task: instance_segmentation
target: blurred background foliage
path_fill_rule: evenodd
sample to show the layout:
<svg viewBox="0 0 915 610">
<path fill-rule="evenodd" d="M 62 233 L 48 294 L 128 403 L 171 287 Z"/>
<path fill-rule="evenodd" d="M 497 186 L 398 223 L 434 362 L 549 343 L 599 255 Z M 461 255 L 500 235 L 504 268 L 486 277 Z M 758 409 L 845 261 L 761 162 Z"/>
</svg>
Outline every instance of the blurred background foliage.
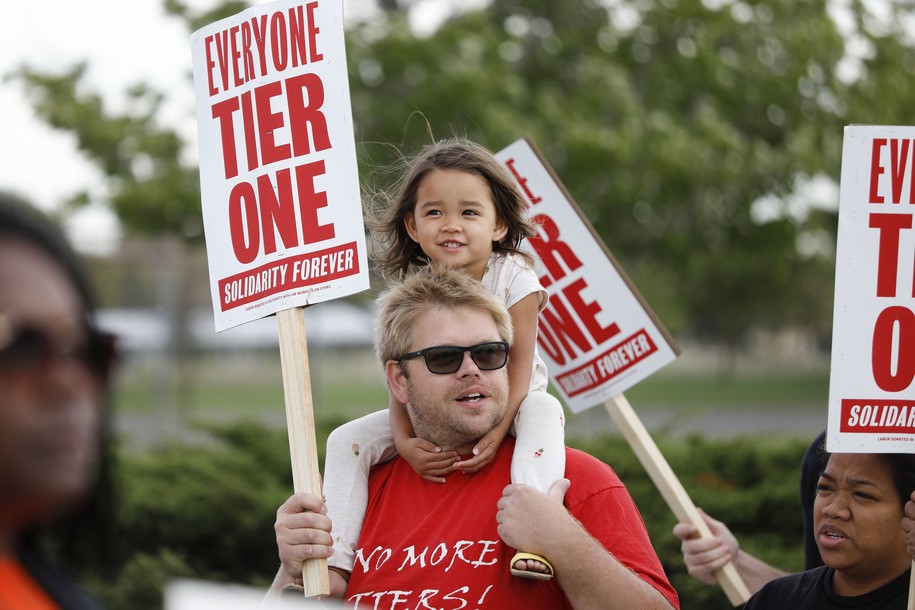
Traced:
<svg viewBox="0 0 915 610">
<path fill-rule="evenodd" d="M 393 177 L 385 168 L 434 138 L 462 134 L 497 150 L 523 136 L 532 137 L 618 259 L 674 334 L 712 342 L 727 349 L 739 346 L 751 329 L 795 327 L 830 341 L 836 191 L 819 202 L 804 185 L 838 182 L 843 126 L 851 123 L 912 124 L 915 90 L 906 85 L 915 73 L 915 52 L 905 24 L 911 23 L 914 2 L 667 0 L 502 0 L 446 7 L 438 27 L 416 25 L 417 0 L 357 2 L 358 11 L 347 12 L 347 48 L 356 139 L 363 183 L 384 187 Z M 128 234 L 166 234 L 199 244 L 202 236 L 197 169 L 185 138 L 157 116 L 165 93 L 139 83 L 129 92 L 132 102 L 122 113 L 112 113 L 83 80 L 85 66 L 78 64 L 61 73 L 47 74 L 25 67 L 18 73 L 39 115 L 51 125 L 75 134 L 81 151 L 109 178 L 102 193 L 74 193 L 75 206 L 100 196 L 113 208 Z M 246 4 L 232 1 L 198 12 L 178 0 L 167 0 L 166 9 L 193 29 L 240 10 Z"/>
<path fill-rule="evenodd" d="M 111 610 L 161 610 L 163 588 L 172 578 L 189 578 L 219 582 L 242 583 L 267 589 L 278 567 L 273 527 L 277 507 L 288 497 L 292 481 L 286 433 L 248 420 L 227 425 L 207 427 L 212 442 L 187 444 L 180 441 L 140 453 L 124 453 L 119 470 L 121 507 L 113 527 L 117 545 L 106 570 L 93 561 L 79 565 L 79 574 Z M 803 569 L 797 472 L 806 441 L 767 439 L 749 444 L 744 440 L 711 440 L 694 437 L 658 443 L 696 504 L 730 525 L 746 551 L 787 570 Z M 732 607 L 719 587 L 705 585 L 688 576 L 680 560 L 680 544 L 671 531 L 676 520 L 623 438 L 610 435 L 569 441 L 573 445 L 612 465 L 625 483 L 639 507 L 664 568 L 679 593 L 683 609 L 726 610 Z M 323 447 L 333 422 L 318 422 L 319 447 Z"/>
</svg>

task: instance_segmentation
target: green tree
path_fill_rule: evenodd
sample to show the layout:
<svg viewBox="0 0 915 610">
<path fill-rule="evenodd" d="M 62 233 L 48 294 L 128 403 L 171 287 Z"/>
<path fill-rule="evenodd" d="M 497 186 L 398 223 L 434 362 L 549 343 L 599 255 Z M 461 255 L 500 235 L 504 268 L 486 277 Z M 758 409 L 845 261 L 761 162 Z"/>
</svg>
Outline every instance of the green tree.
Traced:
<svg viewBox="0 0 915 610">
<path fill-rule="evenodd" d="M 195 240 L 202 239 L 197 168 L 182 161 L 181 156 L 185 144 L 173 128 L 157 124 L 157 118 L 164 95 L 140 83 L 128 90 L 128 104 L 124 113 L 116 114 L 108 110 L 99 94 L 87 89 L 84 83 L 86 64 L 79 64 L 60 74 L 47 74 L 25 67 L 18 73 L 27 88 L 36 113 L 53 127 L 74 133 L 80 151 L 96 165 L 107 178 L 103 195 L 128 232 L 136 234 L 169 234 Z M 70 204 L 78 206 L 88 203 L 94 194 L 83 191 L 73 195 Z"/>
<path fill-rule="evenodd" d="M 674 0 L 601 1 L 555 0 L 493 0 L 486 8 L 452 13 L 433 34 L 418 34 L 409 24 L 411 1 L 378 1 L 379 12 L 348 27 L 348 53 L 355 128 L 363 180 L 383 185 L 391 180 L 390 165 L 402 152 L 411 153 L 434 137 L 465 135 L 497 150 L 523 135 L 532 137 L 662 319 L 672 330 L 735 347 L 752 328 L 794 325 L 813 328 L 828 337 L 832 297 L 832 253 L 828 245 L 835 235 L 835 213 L 796 215 L 788 212 L 786 199 L 803 181 L 822 175 L 838 180 L 843 126 L 852 123 L 911 123 L 914 94 L 906 84 L 915 69 L 915 53 L 902 25 L 914 14 L 911 0 L 882 3 L 878 14 L 870 13 L 871 4 L 781 0 L 687 2 Z M 199 240 L 200 218 L 196 169 L 181 163 L 182 142 L 173 130 L 156 122 L 161 95 L 141 85 L 132 90 L 133 106 L 121 116 L 107 113 L 99 96 L 85 90 L 80 66 L 57 76 L 24 69 L 21 74 L 41 116 L 51 124 L 76 133 L 80 148 L 110 176 L 107 199 L 129 231 L 163 231 Z M 167 0 L 167 8 L 193 29 L 243 7 L 236 2 L 196 14 L 176 0 Z M 797 246 L 813 235 L 827 246 L 811 253 Z"/>
<path fill-rule="evenodd" d="M 846 95 L 834 72 L 843 54 L 843 40 L 821 3 L 726 4 L 714 9 L 697 2 L 624 3 L 613 12 L 598 3 L 497 0 L 487 9 L 452 17 L 428 40 L 412 34 L 402 13 L 364 23 L 349 34 L 354 111 L 361 141 L 401 142 L 412 150 L 434 135 L 466 134 L 498 149 L 524 134 L 534 138 L 602 236 L 670 326 L 728 344 L 736 344 L 752 325 L 782 325 L 788 312 L 802 324 L 828 315 L 828 294 L 815 294 L 822 307 L 794 308 L 806 264 L 794 246 L 802 227 L 788 216 L 756 222 L 752 203 L 763 196 L 784 196 L 794 188 L 798 177 L 837 173 L 842 117 L 816 99 Z M 403 119 L 411 108 L 423 115 L 416 128 Z"/>
</svg>

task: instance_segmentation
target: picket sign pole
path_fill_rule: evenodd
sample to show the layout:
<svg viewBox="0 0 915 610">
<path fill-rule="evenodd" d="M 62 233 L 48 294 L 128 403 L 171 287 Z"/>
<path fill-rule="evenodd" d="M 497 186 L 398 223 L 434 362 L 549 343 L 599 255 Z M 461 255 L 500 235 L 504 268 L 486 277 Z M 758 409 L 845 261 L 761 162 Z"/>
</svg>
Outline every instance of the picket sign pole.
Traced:
<svg viewBox="0 0 915 610">
<path fill-rule="evenodd" d="M 277 312 L 279 342 L 285 401 L 286 415 L 294 489 L 295 493 L 306 492 L 322 497 L 320 473 L 318 463 L 309 365 L 303 311 L 303 306 Z M 306 597 L 329 595 L 329 578 L 326 558 L 305 560 L 303 567 L 303 584 Z"/>
<path fill-rule="evenodd" d="M 907 607 L 907 610 L 915 610 L 915 561 L 914 559 L 910 575 L 909 591 Z"/>
<path fill-rule="evenodd" d="M 689 522 L 695 525 L 701 537 L 712 537 L 711 531 L 699 512 L 624 395 L 620 394 L 604 403 L 606 408 L 654 483 L 677 518 L 681 522 Z M 744 603 L 752 596 L 733 563 L 729 562 L 715 573 L 716 580 L 724 591 L 730 603 L 735 607 Z"/>
</svg>

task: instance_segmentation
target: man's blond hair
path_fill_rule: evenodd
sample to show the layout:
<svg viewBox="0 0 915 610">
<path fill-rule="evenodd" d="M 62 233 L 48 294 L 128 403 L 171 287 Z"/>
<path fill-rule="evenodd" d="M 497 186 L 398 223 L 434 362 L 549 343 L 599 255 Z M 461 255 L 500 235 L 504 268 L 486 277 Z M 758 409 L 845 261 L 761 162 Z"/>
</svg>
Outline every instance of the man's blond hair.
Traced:
<svg viewBox="0 0 915 610">
<path fill-rule="evenodd" d="M 417 319 L 422 313 L 431 309 L 468 309 L 486 312 L 492 316 L 501 339 L 511 344 L 513 339 L 511 317 L 502 301 L 487 291 L 481 283 L 460 270 L 443 266 L 433 265 L 417 273 L 410 275 L 388 288 L 378 299 L 378 309 L 375 332 L 375 350 L 382 366 L 389 360 L 396 360 L 413 349 L 414 329 Z"/>
</svg>

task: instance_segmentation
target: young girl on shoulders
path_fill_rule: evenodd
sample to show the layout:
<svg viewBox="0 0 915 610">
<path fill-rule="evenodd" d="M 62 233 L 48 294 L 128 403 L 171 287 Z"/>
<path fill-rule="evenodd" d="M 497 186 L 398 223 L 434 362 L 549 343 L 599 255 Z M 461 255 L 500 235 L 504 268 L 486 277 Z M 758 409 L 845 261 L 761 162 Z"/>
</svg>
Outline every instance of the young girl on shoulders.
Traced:
<svg viewBox="0 0 915 610">
<path fill-rule="evenodd" d="M 540 284 L 529 256 L 519 249 L 523 239 L 534 234 L 534 227 L 526 217 L 526 205 L 506 169 L 486 148 L 462 139 L 448 139 L 426 146 L 410 163 L 396 195 L 379 217 L 367 220 L 377 249 L 376 264 L 382 276 L 388 279 L 416 272 L 431 264 L 456 266 L 483 283 L 490 292 L 504 300 L 513 321 L 515 340 L 509 351 L 509 409 L 501 424 L 478 441 L 469 460 L 416 437 L 405 408 L 391 396 L 389 408 L 347 423 L 330 434 L 327 443 L 324 489 L 328 514 L 333 522 L 334 554 L 329 560 L 330 567 L 351 573 L 367 502 L 367 482 L 370 468 L 399 454 L 425 479 L 442 484 L 452 471 L 475 472 L 491 461 L 507 432 L 516 437 L 511 470 L 512 482 L 528 484 L 546 492 L 554 481 L 564 476 L 565 462 L 563 406 L 547 391 L 548 375 L 536 348 L 537 318 L 547 301 L 547 293 Z M 541 557 L 528 553 L 517 553 L 511 562 L 511 573 L 526 578 L 551 579 L 552 567 Z"/>
</svg>

